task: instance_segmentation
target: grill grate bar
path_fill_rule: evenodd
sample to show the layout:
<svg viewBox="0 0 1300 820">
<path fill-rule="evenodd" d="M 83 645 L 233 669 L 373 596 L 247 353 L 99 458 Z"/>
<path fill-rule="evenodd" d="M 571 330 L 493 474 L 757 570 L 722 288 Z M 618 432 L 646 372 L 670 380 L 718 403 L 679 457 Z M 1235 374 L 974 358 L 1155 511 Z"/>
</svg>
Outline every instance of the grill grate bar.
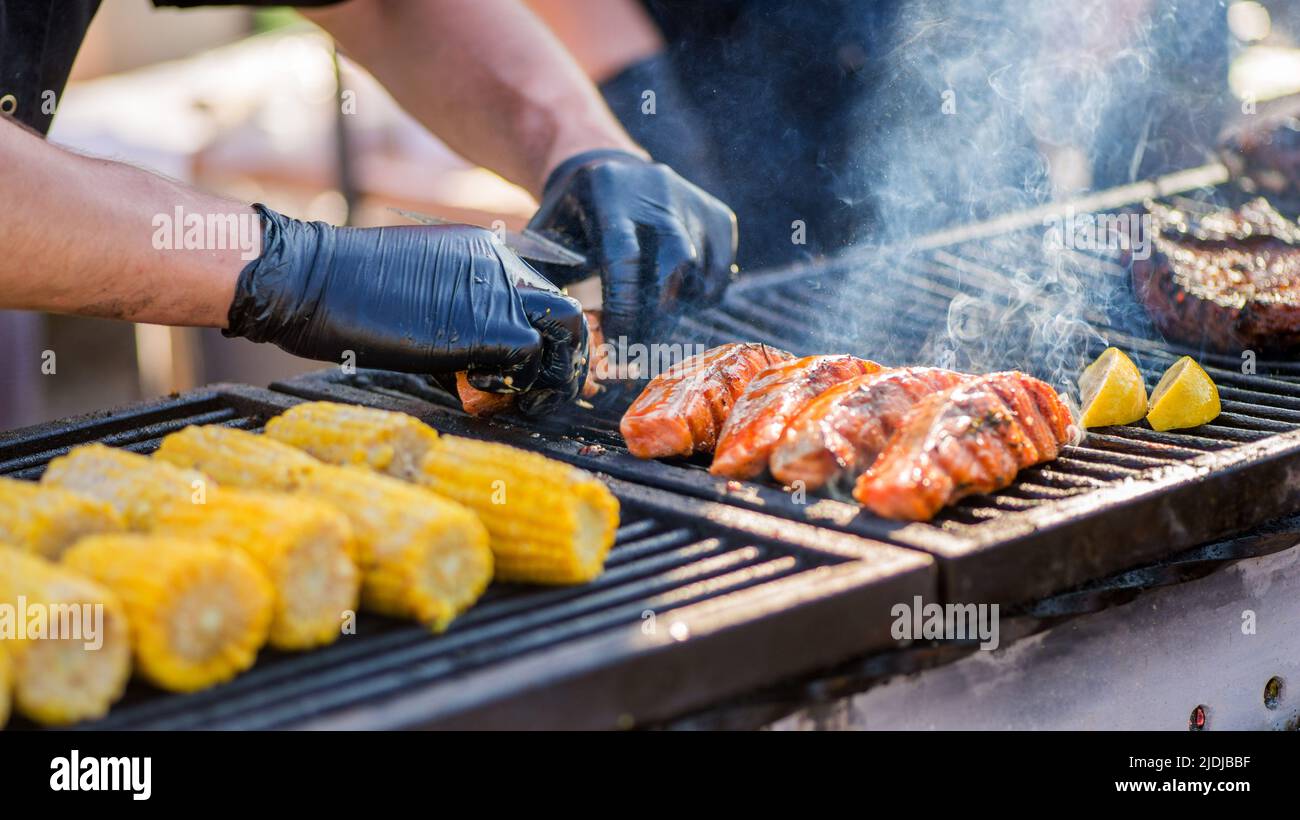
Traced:
<svg viewBox="0 0 1300 820">
<path fill-rule="evenodd" d="M 1203 450 L 1193 449 L 1171 441 L 1152 438 L 1139 439 L 1124 431 L 1140 430 L 1144 428 L 1101 428 L 1107 431 L 1090 430 L 1087 435 L 1087 443 L 1090 448 L 1102 448 L 1120 453 L 1138 455 L 1148 455 L 1152 453 L 1158 453 L 1171 459 L 1181 461 L 1199 457 L 1204 454 Z"/>
<path fill-rule="evenodd" d="M 1062 455 L 1088 462 L 1095 462 L 1142 470 L 1172 465 L 1178 463 L 1178 459 L 1156 457 L 1151 455 L 1131 453 L 1121 453 L 1110 450 L 1097 448 L 1089 443 L 1079 446 L 1067 446 L 1061 449 Z M 1098 434 L 1093 431 L 1090 435 L 1090 440 Z"/>
<path fill-rule="evenodd" d="M 1004 491 L 999 495 L 1035 502 L 1034 507 L 1044 502 L 1054 501 L 1075 496 L 1087 491 L 1086 489 L 1076 488 L 1062 488 L 1036 484 L 1030 481 L 1021 481 Z"/>
<path fill-rule="evenodd" d="M 35 469 L 41 471 L 49 460 L 67 453 L 72 447 L 92 441 L 97 441 L 110 446 L 136 449 L 191 424 L 210 424 L 237 421 L 237 411 L 233 408 L 222 408 L 140 428 L 98 436 L 93 435 L 54 447 L 34 451 L 15 458 L 0 460 L 0 474 L 16 474 L 20 477 L 26 477 L 25 473 Z"/>
<path fill-rule="evenodd" d="M 1133 468 L 1110 464 L 1095 464 L 1070 455 L 1062 455 L 1052 462 L 1053 467 L 1061 471 L 1099 479 L 1104 481 L 1113 480 L 1121 480 L 1127 477 L 1135 477 L 1146 471 L 1142 468 Z"/>
</svg>

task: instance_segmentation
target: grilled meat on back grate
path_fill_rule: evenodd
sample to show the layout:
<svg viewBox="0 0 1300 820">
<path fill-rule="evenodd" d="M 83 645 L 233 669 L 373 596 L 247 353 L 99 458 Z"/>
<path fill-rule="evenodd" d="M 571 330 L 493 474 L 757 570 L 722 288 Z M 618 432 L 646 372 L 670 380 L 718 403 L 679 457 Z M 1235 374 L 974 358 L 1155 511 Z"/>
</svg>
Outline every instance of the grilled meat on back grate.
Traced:
<svg viewBox="0 0 1300 820">
<path fill-rule="evenodd" d="M 1148 230 L 1153 243 L 1150 258 L 1132 260 L 1132 276 L 1137 296 L 1162 334 L 1168 339 L 1223 352 L 1292 350 L 1300 346 L 1300 228 L 1273 209 L 1265 199 L 1257 199 L 1234 211 L 1222 210 L 1199 216 L 1153 202 L 1146 204 L 1153 223 Z"/>
</svg>

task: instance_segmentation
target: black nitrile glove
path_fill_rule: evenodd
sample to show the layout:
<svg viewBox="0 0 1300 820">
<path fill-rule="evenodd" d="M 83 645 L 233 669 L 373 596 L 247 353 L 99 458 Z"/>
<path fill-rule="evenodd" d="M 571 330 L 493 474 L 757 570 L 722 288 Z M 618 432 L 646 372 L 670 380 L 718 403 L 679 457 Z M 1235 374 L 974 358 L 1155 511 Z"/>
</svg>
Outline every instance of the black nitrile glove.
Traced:
<svg viewBox="0 0 1300 820">
<path fill-rule="evenodd" d="M 677 175 L 672 169 L 619 150 L 597 150 L 576 155 L 557 166 L 545 185 L 542 202 L 528 226 L 584 253 L 603 281 L 603 325 L 607 339 L 623 336 L 642 341 L 684 308 L 716 304 L 733 277 L 737 237 L 736 217 L 726 205 Z M 542 265 L 548 277 L 567 285 L 574 270 Z"/>
<path fill-rule="evenodd" d="M 523 392 L 518 405 L 526 412 L 540 412 L 576 397 L 586 375 L 588 332 L 580 305 L 563 294 L 484 229 L 459 225 L 368 228 L 344 228 L 292 219 L 256 204 L 263 226 L 263 254 L 241 271 L 224 334 L 274 344 L 295 355 L 322 360 L 340 360 L 346 351 L 354 351 L 357 366 L 441 375 L 467 369 L 472 386 L 492 392 Z"/>
</svg>

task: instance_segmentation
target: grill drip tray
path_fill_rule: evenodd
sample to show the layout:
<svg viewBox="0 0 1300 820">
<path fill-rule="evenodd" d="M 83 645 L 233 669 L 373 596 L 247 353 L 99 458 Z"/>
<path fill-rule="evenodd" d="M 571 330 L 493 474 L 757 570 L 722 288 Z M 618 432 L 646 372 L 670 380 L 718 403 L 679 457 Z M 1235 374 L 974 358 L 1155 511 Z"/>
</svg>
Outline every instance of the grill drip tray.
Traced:
<svg viewBox="0 0 1300 820">
<path fill-rule="evenodd" d="M 171 695 L 135 682 L 109 716 L 88 728 L 134 729 L 229 728 L 625 727 L 672 717 L 767 683 L 832 665 L 857 655 L 893 646 L 890 607 L 918 595 L 935 600 L 933 562 L 921 553 L 610 479 L 624 514 L 606 573 L 589 585 L 561 588 L 494 585 L 479 604 L 438 637 L 407 623 L 362 614 L 357 631 L 327 648 L 294 655 L 265 650 L 254 668 L 230 683 L 193 695 Z M 149 453 L 161 437 L 190 424 L 220 424 L 255 430 L 297 398 L 238 385 L 219 385 L 182 396 L 0 435 L 0 474 L 36 479 L 50 459 L 78 444 L 96 441 Z"/>
</svg>

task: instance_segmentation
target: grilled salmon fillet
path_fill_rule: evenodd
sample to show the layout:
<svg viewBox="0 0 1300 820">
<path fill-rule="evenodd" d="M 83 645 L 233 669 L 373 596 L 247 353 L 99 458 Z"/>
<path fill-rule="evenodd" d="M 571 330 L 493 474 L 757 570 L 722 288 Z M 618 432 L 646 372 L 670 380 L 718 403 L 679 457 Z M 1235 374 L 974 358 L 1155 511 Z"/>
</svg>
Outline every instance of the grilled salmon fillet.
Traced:
<svg viewBox="0 0 1300 820">
<path fill-rule="evenodd" d="M 806 490 L 818 489 L 840 474 L 855 478 L 872 465 L 910 409 L 922 398 L 955 386 L 967 376 L 939 368 L 913 367 L 882 370 L 865 374 L 833 386 L 811 401 L 789 424 L 771 455 L 770 466 L 773 476 L 785 484 L 802 481 Z"/>
<path fill-rule="evenodd" d="M 995 491 L 1012 483 L 1020 469 L 1054 459 L 1070 437 L 1071 415 L 1050 385 L 1019 372 L 1001 372 L 973 378 L 947 390 L 922 399 L 911 410 L 872 467 L 859 478 L 852 495 L 874 513 L 885 518 L 919 521 L 929 520 L 945 506 L 970 495 Z"/>
<path fill-rule="evenodd" d="M 719 438 L 710 473 L 737 479 L 753 478 L 763 472 L 774 449 L 788 425 L 808 403 L 832 386 L 866 373 L 881 371 L 881 366 L 873 362 L 846 355 L 818 355 L 777 363 L 758 374 L 736 401 Z"/>
<path fill-rule="evenodd" d="M 676 364 L 652 380 L 627 410 L 620 423 L 620 430 L 631 453 L 639 458 L 656 458 L 674 456 L 689 456 L 697 452 L 712 452 L 723 426 L 737 399 L 755 376 L 769 366 L 793 358 L 789 353 L 763 344 L 733 343 L 713 348 Z"/>
</svg>

